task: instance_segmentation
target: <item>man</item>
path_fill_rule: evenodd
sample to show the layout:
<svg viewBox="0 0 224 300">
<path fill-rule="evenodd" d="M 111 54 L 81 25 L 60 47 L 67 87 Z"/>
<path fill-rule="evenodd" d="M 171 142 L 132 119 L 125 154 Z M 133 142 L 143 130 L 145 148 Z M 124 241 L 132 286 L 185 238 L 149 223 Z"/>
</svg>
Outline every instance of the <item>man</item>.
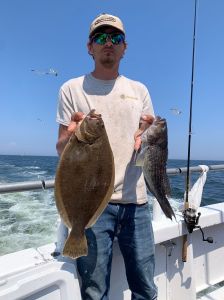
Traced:
<svg viewBox="0 0 224 300">
<path fill-rule="evenodd" d="M 60 90 L 57 118 L 59 124 L 59 136 L 57 144 L 57 152 L 61 154 L 71 134 L 77 127 L 84 116 L 92 109 L 96 109 L 102 116 L 114 156 L 115 164 L 115 182 L 114 191 L 110 203 L 94 225 L 86 231 L 88 243 L 88 256 L 77 259 L 77 267 L 82 281 L 81 292 L 83 300 L 108 300 L 112 255 L 112 244 L 116 236 L 125 262 L 127 279 L 133 300 L 151 300 L 157 298 L 157 290 L 153 280 L 154 274 L 154 242 L 145 184 L 141 168 L 134 166 L 134 148 L 138 149 L 140 142 L 139 131 L 137 131 L 141 122 L 151 124 L 153 120 L 154 113 L 150 97 L 147 89 L 143 84 L 129 79 L 119 74 L 119 65 L 127 47 L 123 23 L 118 17 L 106 14 L 101 14 L 92 22 L 89 33 L 88 52 L 93 57 L 95 65 L 93 72 L 87 75 L 72 79 L 63 84 Z"/>
</svg>

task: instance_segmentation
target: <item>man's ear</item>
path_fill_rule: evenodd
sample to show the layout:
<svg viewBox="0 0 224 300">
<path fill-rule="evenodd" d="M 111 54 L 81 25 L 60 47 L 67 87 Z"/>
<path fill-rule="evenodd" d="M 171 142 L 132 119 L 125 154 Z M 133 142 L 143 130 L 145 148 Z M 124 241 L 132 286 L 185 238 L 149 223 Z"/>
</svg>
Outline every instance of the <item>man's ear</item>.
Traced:
<svg viewBox="0 0 224 300">
<path fill-rule="evenodd" d="M 93 45 L 89 42 L 87 43 L 88 53 L 91 55 L 93 55 L 92 49 L 91 45 Z"/>
<path fill-rule="evenodd" d="M 124 44 L 125 48 L 125 52 L 127 49 L 128 45 L 126 41 L 125 42 Z"/>
<path fill-rule="evenodd" d="M 124 48 L 123 55 L 120 57 L 123 58 L 127 49 L 127 43 L 125 41 L 124 46 Z"/>
</svg>

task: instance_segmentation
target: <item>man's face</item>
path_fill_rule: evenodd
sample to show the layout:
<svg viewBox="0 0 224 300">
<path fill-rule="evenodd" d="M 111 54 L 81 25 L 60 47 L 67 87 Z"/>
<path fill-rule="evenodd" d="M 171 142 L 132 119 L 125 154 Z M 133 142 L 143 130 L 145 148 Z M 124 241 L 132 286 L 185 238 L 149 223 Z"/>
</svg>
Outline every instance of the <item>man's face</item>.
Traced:
<svg viewBox="0 0 224 300">
<path fill-rule="evenodd" d="M 116 44 L 113 43 L 111 39 L 111 38 L 110 34 L 106 39 L 105 43 L 103 44 L 98 44 L 94 39 L 90 40 L 90 41 L 87 46 L 88 46 L 89 53 L 93 56 L 94 59 L 96 64 L 100 64 L 104 66 L 105 67 L 110 68 L 114 66 L 115 64 L 119 64 L 121 58 L 122 58 L 126 48 L 126 42 L 122 40 L 120 43 Z M 113 38 L 113 34 L 117 34 L 121 33 L 114 28 L 112 27 L 105 27 L 100 29 L 92 36 L 98 37 L 97 36 L 98 33 L 103 33 L 112 34 Z"/>
</svg>

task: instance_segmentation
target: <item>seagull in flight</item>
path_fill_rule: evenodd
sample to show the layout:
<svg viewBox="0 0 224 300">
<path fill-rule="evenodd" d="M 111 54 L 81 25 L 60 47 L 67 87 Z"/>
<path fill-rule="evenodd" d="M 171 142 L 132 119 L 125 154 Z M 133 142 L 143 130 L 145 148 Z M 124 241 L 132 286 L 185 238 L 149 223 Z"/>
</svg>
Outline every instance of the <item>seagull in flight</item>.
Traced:
<svg viewBox="0 0 224 300">
<path fill-rule="evenodd" d="M 173 114 L 179 115 L 183 112 L 182 111 L 176 108 L 170 108 L 170 109 Z"/>
<path fill-rule="evenodd" d="M 43 71 L 45 70 L 31 69 L 32 73 L 33 72 L 39 75 L 51 75 L 58 76 L 58 72 L 52 68 L 48 69 L 50 70 Z"/>
</svg>

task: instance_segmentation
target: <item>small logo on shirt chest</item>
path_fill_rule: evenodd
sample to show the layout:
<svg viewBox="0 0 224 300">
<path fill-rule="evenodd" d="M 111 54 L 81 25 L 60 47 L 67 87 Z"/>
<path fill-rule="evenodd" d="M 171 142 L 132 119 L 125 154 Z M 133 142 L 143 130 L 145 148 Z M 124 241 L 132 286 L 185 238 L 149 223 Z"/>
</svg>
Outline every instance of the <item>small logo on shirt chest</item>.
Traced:
<svg viewBox="0 0 224 300">
<path fill-rule="evenodd" d="M 121 93 L 120 98 L 126 100 L 124 99 L 131 100 L 138 100 L 138 98 L 136 97 L 123 94 L 122 95 Z"/>
</svg>

